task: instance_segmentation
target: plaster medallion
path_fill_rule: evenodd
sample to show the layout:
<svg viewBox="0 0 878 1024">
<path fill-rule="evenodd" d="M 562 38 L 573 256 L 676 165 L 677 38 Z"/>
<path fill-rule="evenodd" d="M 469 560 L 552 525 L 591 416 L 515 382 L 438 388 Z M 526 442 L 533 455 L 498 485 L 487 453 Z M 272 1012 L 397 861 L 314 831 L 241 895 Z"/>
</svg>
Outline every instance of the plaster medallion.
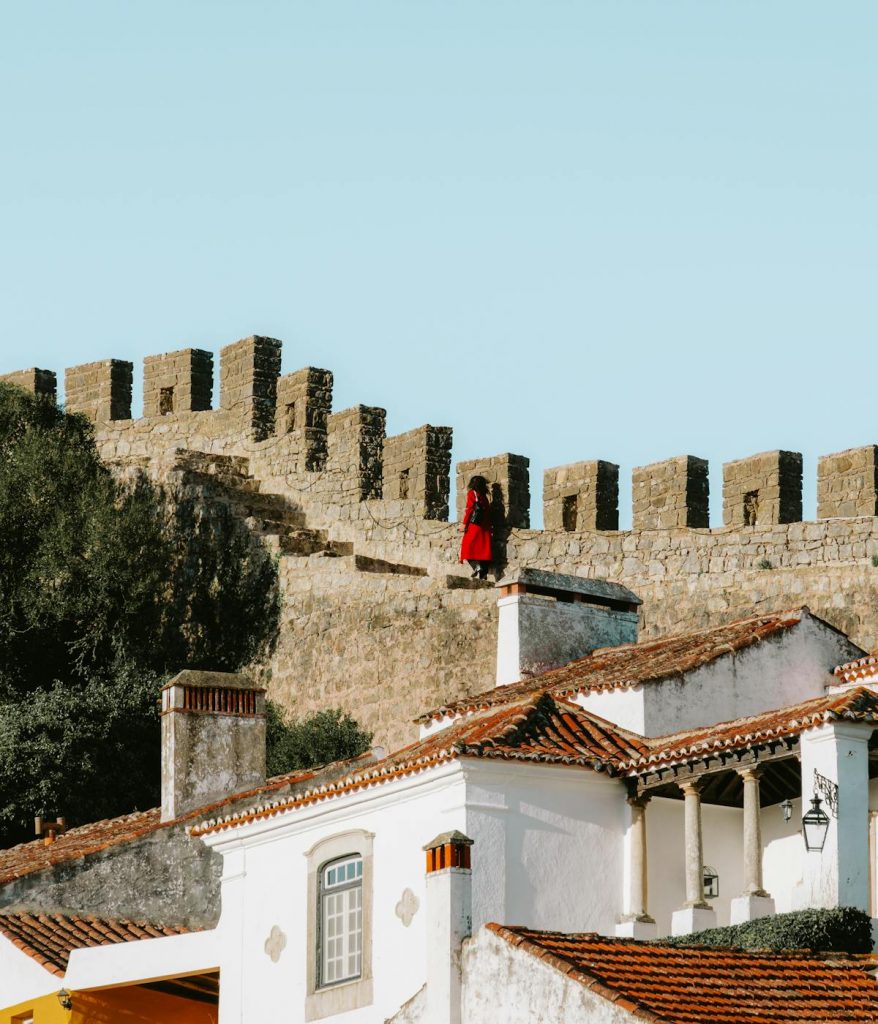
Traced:
<svg viewBox="0 0 878 1024">
<path fill-rule="evenodd" d="M 270 958 L 272 962 L 277 963 L 287 943 L 286 935 L 277 925 L 273 926 L 269 935 L 264 944 L 264 951 Z"/>
<path fill-rule="evenodd" d="M 395 914 L 402 922 L 405 927 L 408 927 L 419 908 L 419 902 L 417 896 L 407 887 L 403 892 L 395 908 Z"/>
</svg>

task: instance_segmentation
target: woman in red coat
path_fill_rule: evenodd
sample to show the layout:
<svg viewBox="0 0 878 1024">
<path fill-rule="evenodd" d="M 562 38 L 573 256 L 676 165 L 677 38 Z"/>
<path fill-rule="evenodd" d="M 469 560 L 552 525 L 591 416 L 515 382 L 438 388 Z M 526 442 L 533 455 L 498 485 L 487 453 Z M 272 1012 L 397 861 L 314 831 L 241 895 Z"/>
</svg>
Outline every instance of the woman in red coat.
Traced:
<svg viewBox="0 0 878 1024">
<path fill-rule="evenodd" d="M 492 560 L 491 547 L 492 526 L 490 501 L 487 495 L 488 482 L 483 476 L 474 476 L 469 480 L 465 513 L 459 528 L 463 535 L 461 544 L 460 561 L 468 561 L 473 570 L 472 578 L 487 579 L 488 570 Z"/>
</svg>

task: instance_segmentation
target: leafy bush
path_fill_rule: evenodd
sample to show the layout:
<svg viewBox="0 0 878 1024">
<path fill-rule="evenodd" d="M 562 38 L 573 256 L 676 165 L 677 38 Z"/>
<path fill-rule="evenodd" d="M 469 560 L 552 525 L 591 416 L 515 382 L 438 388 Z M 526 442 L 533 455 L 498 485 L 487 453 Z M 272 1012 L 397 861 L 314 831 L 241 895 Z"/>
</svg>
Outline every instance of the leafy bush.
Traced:
<svg viewBox="0 0 878 1024">
<path fill-rule="evenodd" d="M 269 777 L 357 756 L 369 749 L 373 734 L 362 731 L 353 717 L 339 709 L 326 709 L 299 720 L 292 719 L 277 704 L 267 701 L 267 773 Z"/>
<path fill-rule="evenodd" d="M 851 907 L 828 909 L 810 909 L 761 918 L 745 923 L 662 940 L 664 944 L 675 946 L 701 945 L 770 950 L 804 949 L 851 953 L 866 953 L 872 951 L 871 919 L 867 913 Z"/>
<path fill-rule="evenodd" d="M 276 636 L 279 612 L 276 566 L 268 552 L 254 544 L 245 526 L 225 507 L 171 502 L 146 480 L 130 487 L 119 485 L 99 459 L 90 423 L 20 389 L 0 383 L 0 805 L 0 842 L 26 837 L 34 814 L 65 814 L 72 824 L 158 803 L 160 783 L 158 701 L 160 681 L 183 667 L 235 671 L 269 649 Z"/>
</svg>

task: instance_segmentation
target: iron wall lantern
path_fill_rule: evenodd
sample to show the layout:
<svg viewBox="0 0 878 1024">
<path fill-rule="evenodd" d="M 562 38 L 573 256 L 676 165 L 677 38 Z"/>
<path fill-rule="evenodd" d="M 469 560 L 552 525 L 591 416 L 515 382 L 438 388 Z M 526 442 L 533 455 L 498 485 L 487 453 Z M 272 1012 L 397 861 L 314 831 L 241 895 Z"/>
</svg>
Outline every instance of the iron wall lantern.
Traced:
<svg viewBox="0 0 878 1024">
<path fill-rule="evenodd" d="M 811 809 L 802 817 L 802 828 L 806 850 L 816 852 L 822 851 L 827 837 L 830 820 L 828 816 L 821 808 L 821 799 L 815 795 L 811 800 Z"/>
<path fill-rule="evenodd" d="M 793 809 L 793 804 L 791 799 L 787 798 L 780 805 L 783 815 L 783 819 L 785 823 L 790 821 Z"/>
<path fill-rule="evenodd" d="M 718 874 L 715 869 L 709 866 L 705 865 L 703 871 L 703 894 L 705 899 L 716 899 L 719 895 L 719 881 Z"/>
</svg>

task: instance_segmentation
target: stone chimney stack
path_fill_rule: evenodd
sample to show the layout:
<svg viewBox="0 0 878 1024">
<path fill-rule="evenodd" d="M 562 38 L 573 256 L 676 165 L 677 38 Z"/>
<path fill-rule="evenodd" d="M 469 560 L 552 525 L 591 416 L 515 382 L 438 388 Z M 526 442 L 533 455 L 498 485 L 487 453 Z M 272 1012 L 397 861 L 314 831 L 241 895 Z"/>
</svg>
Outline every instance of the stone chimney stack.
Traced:
<svg viewBox="0 0 878 1024">
<path fill-rule="evenodd" d="M 162 688 L 162 798 L 161 821 L 168 821 L 197 808 L 265 783 L 266 754 L 265 691 L 243 674 L 184 670 Z"/>
<path fill-rule="evenodd" d="M 638 633 L 638 607 L 642 602 L 633 592 L 618 584 L 525 568 L 515 570 L 497 583 L 500 589 L 496 686 L 507 685 L 562 665 L 588 654 L 597 648 L 637 642 Z"/>
<path fill-rule="evenodd" d="M 471 935 L 472 927 L 472 894 L 470 849 L 474 842 L 458 830 L 438 835 L 426 846 L 427 958 L 427 1024 L 461 1024 L 461 951 L 463 940 Z"/>
</svg>

